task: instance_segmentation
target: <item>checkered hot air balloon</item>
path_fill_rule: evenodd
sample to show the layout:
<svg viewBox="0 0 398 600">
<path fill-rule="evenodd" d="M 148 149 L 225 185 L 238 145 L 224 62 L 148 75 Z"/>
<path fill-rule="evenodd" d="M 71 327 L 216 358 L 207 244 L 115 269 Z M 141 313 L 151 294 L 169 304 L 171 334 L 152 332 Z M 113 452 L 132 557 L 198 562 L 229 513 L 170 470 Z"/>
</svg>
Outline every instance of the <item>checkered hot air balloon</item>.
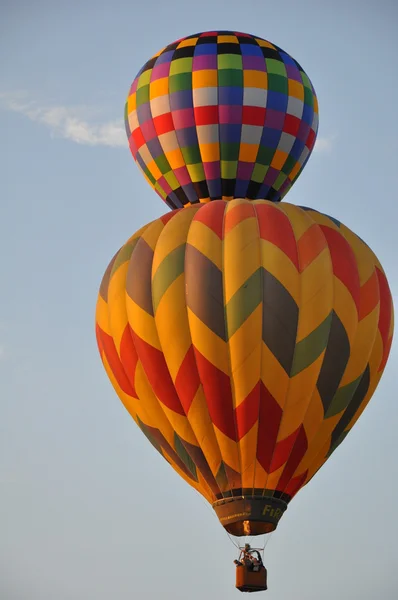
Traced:
<svg viewBox="0 0 398 600">
<path fill-rule="evenodd" d="M 302 171 L 313 149 L 318 129 L 318 109 L 315 91 L 303 68 L 285 51 L 264 39 L 247 34 L 228 31 L 212 31 L 189 36 L 171 44 L 150 59 L 139 72 L 132 85 L 126 102 L 125 121 L 130 148 L 134 158 L 150 184 L 172 209 L 217 199 L 229 200 L 235 198 L 281 200 Z"/>
<path fill-rule="evenodd" d="M 142 228 L 117 252 L 104 275 L 98 299 L 96 321 L 98 346 L 107 374 L 124 405 L 148 439 L 172 467 L 212 504 L 225 530 L 236 535 L 268 533 L 274 529 L 291 499 L 314 476 L 358 420 L 377 387 L 388 357 L 393 333 L 393 304 L 386 277 L 376 256 L 360 238 L 335 219 L 310 209 L 266 201 L 222 200 L 173 211 Z"/>
</svg>

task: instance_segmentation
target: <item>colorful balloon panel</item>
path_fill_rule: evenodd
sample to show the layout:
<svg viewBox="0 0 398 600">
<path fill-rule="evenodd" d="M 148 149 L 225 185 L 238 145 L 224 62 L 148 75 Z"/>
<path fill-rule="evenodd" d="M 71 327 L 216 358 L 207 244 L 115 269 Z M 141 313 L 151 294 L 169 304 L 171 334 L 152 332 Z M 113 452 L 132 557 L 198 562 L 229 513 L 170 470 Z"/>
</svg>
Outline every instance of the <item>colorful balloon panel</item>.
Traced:
<svg viewBox="0 0 398 600">
<path fill-rule="evenodd" d="M 142 431 L 173 468 L 211 503 L 226 499 L 241 501 L 242 496 L 279 499 L 286 503 L 313 477 L 355 424 L 376 389 L 388 358 L 393 332 L 393 306 L 387 279 L 376 256 L 360 238 L 338 221 L 311 209 L 266 201 L 217 201 L 171 212 L 143 228 L 120 249 L 105 272 L 98 299 L 96 323 L 99 351 L 113 386 Z"/>
<path fill-rule="evenodd" d="M 270 42 L 248 34 L 226 31 L 197 33 L 169 45 L 149 60 L 139 72 L 132 85 L 126 102 L 125 121 L 130 148 L 134 158 L 150 184 L 172 209 L 210 200 L 239 198 L 281 200 L 302 171 L 313 149 L 318 129 L 318 106 L 314 88 L 303 69 L 291 56 Z"/>
</svg>

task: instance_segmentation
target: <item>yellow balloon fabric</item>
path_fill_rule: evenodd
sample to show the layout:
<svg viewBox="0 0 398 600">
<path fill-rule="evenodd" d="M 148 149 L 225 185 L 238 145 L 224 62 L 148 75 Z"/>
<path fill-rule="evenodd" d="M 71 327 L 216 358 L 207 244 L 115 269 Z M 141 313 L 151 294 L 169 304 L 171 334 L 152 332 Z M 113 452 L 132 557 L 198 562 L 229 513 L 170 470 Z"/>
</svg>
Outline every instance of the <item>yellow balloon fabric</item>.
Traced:
<svg viewBox="0 0 398 600">
<path fill-rule="evenodd" d="M 393 334 L 393 305 L 388 283 L 379 261 L 369 247 L 342 223 L 311 209 L 259 200 L 216 201 L 171 212 L 146 226 L 132 236 L 113 258 L 104 276 L 98 299 L 96 321 L 98 346 L 107 373 L 122 402 L 146 436 L 172 467 L 213 505 L 225 529 L 238 535 L 263 533 L 274 529 L 292 497 L 309 481 L 353 427 L 375 391 L 387 361 Z"/>
</svg>

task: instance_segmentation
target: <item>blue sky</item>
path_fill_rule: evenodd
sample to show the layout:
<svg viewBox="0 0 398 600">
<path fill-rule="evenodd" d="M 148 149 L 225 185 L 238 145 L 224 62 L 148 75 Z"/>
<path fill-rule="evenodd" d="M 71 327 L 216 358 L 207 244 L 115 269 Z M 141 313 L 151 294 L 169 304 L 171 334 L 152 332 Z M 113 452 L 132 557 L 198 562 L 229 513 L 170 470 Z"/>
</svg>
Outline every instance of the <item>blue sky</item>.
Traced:
<svg viewBox="0 0 398 600">
<path fill-rule="evenodd" d="M 144 2 L 76 0 L 5 0 L 1 3 L 0 52 L 3 58 L 0 82 L 0 194 L 1 200 L 0 244 L 2 293 L 0 299 L 0 588 L 1 600 L 128 600 L 186 600 L 239 598 L 233 582 L 235 550 L 204 501 L 167 467 L 133 423 L 112 390 L 101 365 L 94 337 L 94 314 L 97 290 L 104 270 L 116 250 L 139 227 L 169 210 L 142 178 L 128 150 L 123 127 L 124 102 L 129 86 L 140 67 L 152 54 L 171 41 L 197 31 L 220 28 L 252 32 L 279 45 L 300 62 L 314 83 L 320 104 L 319 142 L 303 173 L 285 200 L 317 208 L 339 219 L 367 241 L 379 257 L 387 273 L 394 297 L 398 296 L 396 183 L 398 146 L 397 107 L 398 82 L 396 73 L 398 9 L 395 0 L 363 1 L 202 1 Z M 398 352 L 395 345 L 378 391 L 357 426 L 315 479 L 296 497 L 267 546 L 265 558 L 269 571 L 269 600 L 357 600 L 395 599 L 398 591 L 397 550 L 397 385 Z"/>
</svg>

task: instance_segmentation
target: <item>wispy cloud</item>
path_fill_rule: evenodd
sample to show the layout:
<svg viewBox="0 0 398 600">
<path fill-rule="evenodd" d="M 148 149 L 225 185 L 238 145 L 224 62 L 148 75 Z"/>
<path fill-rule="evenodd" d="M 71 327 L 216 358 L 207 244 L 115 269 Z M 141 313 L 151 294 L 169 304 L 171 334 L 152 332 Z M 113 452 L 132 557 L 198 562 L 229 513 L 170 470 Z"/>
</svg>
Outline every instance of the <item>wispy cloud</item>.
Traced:
<svg viewBox="0 0 398 600">
<path fill-rule="evenodd" d="M 329 135 L 331 136 L 321 137 L 317 137 L 316 142 L 314 148 L 314 152 L 319 152 L 326 153 L 331 151 L 334 145 L 334 143 L 337 137 L 336 135 Z"/>
<path fill-rule="evenodd" d="M 19 113 L 33 121 L 40 123 L 49 128 L 52 135 L 70 140 L 76 143 L 97 146 L 126 147 L 127 143 L 126 136 L 122 120 L 101 121 L 98 109 L 85 106 L 79 106 L 71 107 L 51 105 L 40 105 L 36 102 L 26 100 L 26 94 L 17 93 L 0 93 L 0 106 L 4 109 Z"/>
</svg>

